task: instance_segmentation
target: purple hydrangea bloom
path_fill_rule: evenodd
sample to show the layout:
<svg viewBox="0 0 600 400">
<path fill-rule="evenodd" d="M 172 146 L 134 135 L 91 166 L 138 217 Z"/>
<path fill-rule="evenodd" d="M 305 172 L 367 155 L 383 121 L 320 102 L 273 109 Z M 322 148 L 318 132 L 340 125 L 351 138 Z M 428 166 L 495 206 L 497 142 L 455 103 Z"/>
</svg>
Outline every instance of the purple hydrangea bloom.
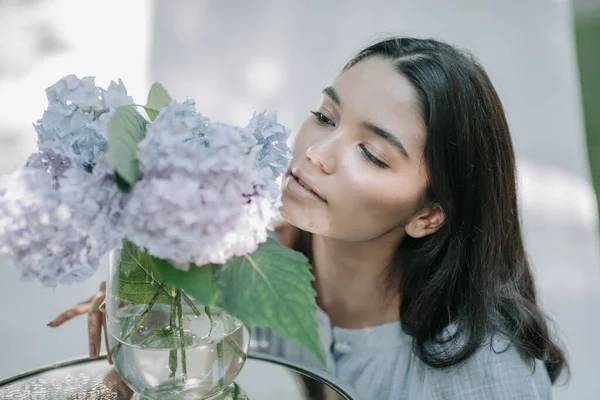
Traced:
<svg viewBox="0 0 600 400">
<path fill-rule="evenodd" d="M 198 265 L 213 263 L 225 263 L 230 256 L 252 253 L 267 237 L 267 230 L 274 216 L 273 201 L 268 193 L 255 190 L 257 185 L 262 182 L 261 175 L 249 146 L 257 144 L 247 130 L 210 122 L 207 118 L 196 112 L 193 100 L 182 103 L 173 102 L 163 109 L 155 121 L 148 125 L 145 139 L 138 144 L 138 157 L 140 161 L 143 179 L 136 184 L 127 205 L 125 221 L 128 238 L 138 245 L 146 248 L 154 256 L 170 260 L 185 269 L 192 262 Z"/>
<path fill-rule="evenodd" d="M 8 255 L 26 278 L 38 278 L 46 287 L 84 281 L 96 271 L 101 257 L 113 248 L 118 247 L 124 235 L 120 222 L 126 198 L 118 189 L 110 172 L 104 163 L 99 163 L 92 175 L 78 168 L 66 168 L 57 179 L 59 183 L 55 190 L 50 183 L 52 178 L 43 169 L 25 168 L 0 178 L 0 252 Z"/>
<path fill-rule="evenodd" d="M 46 171 L 50 177 L 50 184 L 53 189 L 58 188 L 59 179 L 67 170 L 73 166 L 71 159 L 57 153 L 50 149 L 46 149 L 45 151 L 31 154 L 26 164 L 26 168 L 31 168 Z"/>
<path fill-rule="evenodd" d="M 276 122 L 275 114 L 257 114 L 245 129 L 213 122 L 196 111 L 193 100 L 169 104 L 147 128 L 146 137 L 137 145 L 142 178 L 129 194 L 122 193 L 116 185 L 114 173 L 108 166 L 105 157 L 107 124 L 116 107 L 133 103 L 121 81 L 111 84 L 107 90 L 96 87 L 93 78 L 80 78 L 70 75 L 47 89 L 49 107 L 37 125 L 39 152 L 31 155 L 25 168 L 0 179 L 0 253 L 9 254 L 26 277 L 36 277 L 49 287 L 84 280 L 96 271 L 101 256 L 119 246 L 126 237 L 156 256 L 173 262 L 175 266 L 185 269 L 191 264 L 225 263 L 230 257 L 252 253 L 266 238 L 280 203 L 276 180 L 287 167 L 290 152 L 286 142 L 289 131 Z"/>
</svg>

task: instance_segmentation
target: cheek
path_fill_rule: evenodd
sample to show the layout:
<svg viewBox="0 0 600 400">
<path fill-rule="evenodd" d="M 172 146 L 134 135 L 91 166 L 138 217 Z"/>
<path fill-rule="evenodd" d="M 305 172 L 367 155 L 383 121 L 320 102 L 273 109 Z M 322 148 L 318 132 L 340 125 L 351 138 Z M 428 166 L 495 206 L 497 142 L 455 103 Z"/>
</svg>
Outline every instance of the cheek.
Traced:
<svg viewBox="0 0 600 400">
<path fill-rule="evenodd" d="M 305 154 L 307 149 L 310 147 L 315 140 L 315 134 L 314 129 L 311 129 L 309 119 L 305 120 L 296 133 L 291 145 L 292 149 L 293 156 L 296 157 Z"/>
<path fill-rule="evenodd" d="M 365 229 L 386 230 L 405 223 L 416 213 L 425 187 L 421 181 L 408 176 L 393 176 L 382 178 L 380 173 L 369 176 L 357 174 L 347 181 L 348 185 L 343 191 L 347 193 L 347 201 L 342 202 L 343 213 L 346 217 L 352 214 L 352 220 Z"/>
</svg>

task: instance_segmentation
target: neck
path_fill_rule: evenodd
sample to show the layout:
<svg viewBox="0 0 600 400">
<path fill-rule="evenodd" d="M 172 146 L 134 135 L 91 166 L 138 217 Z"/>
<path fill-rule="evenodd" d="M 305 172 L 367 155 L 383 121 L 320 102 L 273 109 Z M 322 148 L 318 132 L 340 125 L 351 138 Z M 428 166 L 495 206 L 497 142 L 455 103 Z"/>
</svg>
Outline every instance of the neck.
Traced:
<svg viewBox="0 0 600 400">
<path fill-rule="evenodd" d="M 389 282 L 390 268 L 397 269 L 397 263 L 401 261 L 397 255 L 397 248 L 400 238 L 396 237 L 384 236 L 368 242 L 347 242 L 313 234 L 312 241 L 313 260 L 316 280 L 315 284 L 318 305 L 330 316 L 332 325 L 350 329 L 358 329 L 399 321 L 399 301 L 398 284 Z"/>
</svg>

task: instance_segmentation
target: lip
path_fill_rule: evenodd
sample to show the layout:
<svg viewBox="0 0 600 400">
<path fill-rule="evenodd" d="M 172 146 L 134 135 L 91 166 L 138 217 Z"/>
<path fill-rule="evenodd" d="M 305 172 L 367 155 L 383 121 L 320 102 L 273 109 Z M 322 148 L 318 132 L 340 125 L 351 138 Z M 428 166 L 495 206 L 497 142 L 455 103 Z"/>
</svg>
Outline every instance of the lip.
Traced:
<svg viewBox="0 0 600 400">
<path fill-rule="evenodd" d="M 292 171 L 288 171 L 289 178 L 286 185 L 286 189 L 292 193 L 300 197 L 317 199 L 320 201 L 327 203 L 326 199 L 321 193 L 317 187 L 316 189 L 314 182 L 304 174 L 297 170 Z M 310 190 L 301 185 L 298 181 L 299 178 L 303 183 L 310 187 Z"/>
</svg>

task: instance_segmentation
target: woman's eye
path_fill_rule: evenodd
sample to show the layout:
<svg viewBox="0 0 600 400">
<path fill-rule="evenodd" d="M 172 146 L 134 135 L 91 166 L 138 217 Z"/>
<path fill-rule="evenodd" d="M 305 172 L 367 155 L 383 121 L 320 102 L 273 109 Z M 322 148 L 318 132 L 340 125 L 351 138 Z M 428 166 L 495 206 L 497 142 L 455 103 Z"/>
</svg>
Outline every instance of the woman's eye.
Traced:
<svg viewBox="0 0 600 400">
<path fill-rule="evenodd" d="M 363 144 L 359 145 L 359 146 L 364 157 L 367 161 L 371 163 L 377 167 L 382 169 L 389 168 L 389 166 L 377 158 L 370 152 L 367 149 Z"/>
<path fill-rule="evenodd" d="M 317 121 L 318 122 L 323 125 L 329 125 L 333 127 L 335 127 L 335 123 L 329 118 L 322 113 L 317 111 L 311 111 L 311 112 L 315 117 Z"/>
</svg>

